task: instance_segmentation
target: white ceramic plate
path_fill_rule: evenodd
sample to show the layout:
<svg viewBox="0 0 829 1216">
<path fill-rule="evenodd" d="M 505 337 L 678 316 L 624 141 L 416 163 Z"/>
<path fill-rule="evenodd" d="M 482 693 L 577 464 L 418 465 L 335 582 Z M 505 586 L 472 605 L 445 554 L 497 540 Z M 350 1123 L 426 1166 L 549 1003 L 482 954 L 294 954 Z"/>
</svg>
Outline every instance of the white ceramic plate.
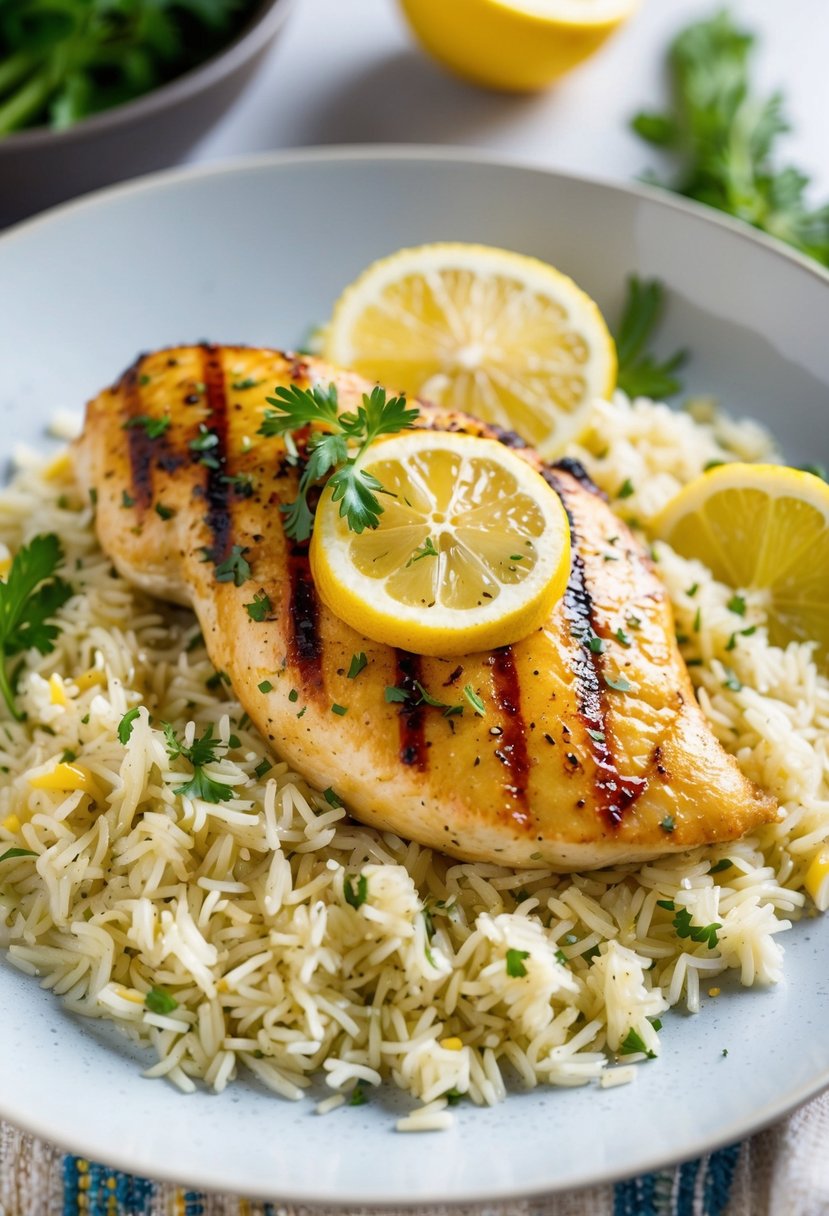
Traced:
<svg viewBox="0 0 829 1216">
<path fill-rule="evenodd" d="M 76 409 L 146 348 L 196 339 L 292 346 L 326 315 L 341 288 L 372 259 L 407 244 L 439 239 L 487 242 L 538 255 L 573 275 L 614 318 L 630 271 L 664 279 L 670 304 L 662 342 L 692 351 L 689 386 L 717 393 L 737 412 L 752 414 L 774 427 L 793 461 L 829 458 L 829 276 L 789 253 L 705 212 L 643 190 L 614 187 L 448 152 L 385 149 L 290 154 L 229 167 L 159 176 L 89 198 L 23 226 L 0 240 L 0 452 L 19 439 L 43 443 L 43 425 L 57 407 Z M 829 923 L 807 919 L 786 936 L 786 980 L 771 992 L 727 989 L 697 1017 L 673 1014 L 665 1020 L 663 1057 L 639 1069 L 636 1084 L 616 1089 L 544 1090 L 515 1095 L 495 1110 L 459 1107 L 456 1128 L 440 1135 L 405 1136 L 393 1133 L 393 1114 L 407 1104 L 394 1094 L 319 1119 L 309 1103 L 288 1104 L 243 1081 L 219 1096 L 186 1096 L 139 1076 L 140 1061 L 113 1031 L 66 1017 L 55 999 L 5 964 L 0 964 L 0 1114 L 32 1131 L 115 1167 L 210 1188 L 287 1200 L 349 1205 L 491 1200 L 549 1192 L 640 1172 L 736 1140 L 829 1085 L 829 1020 L 825 1017 L 829 963 Z"/>
</svg>

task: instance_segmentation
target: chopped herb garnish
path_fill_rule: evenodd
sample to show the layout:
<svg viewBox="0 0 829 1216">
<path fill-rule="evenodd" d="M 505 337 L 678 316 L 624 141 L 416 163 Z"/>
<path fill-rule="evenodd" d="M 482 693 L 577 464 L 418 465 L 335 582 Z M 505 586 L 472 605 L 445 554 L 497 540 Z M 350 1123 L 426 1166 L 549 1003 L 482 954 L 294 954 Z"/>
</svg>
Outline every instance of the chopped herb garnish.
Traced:
<svg viewBox="0 0 829 1216">
<path fill-rule="evenodd" d="M 555 955 L 556 961 L 563 965 L 569 965 L 569 960 L 563 951 L 560 948 L 556 950 Z"/>
<path fill-rule="evenodd" d="M 245 377 L 243 379 L 232 381 L 230 386 L 233 391 L 245 391 L 256 387 L 264 382 L 261 380 L 257 380 L 251 377 Z"/>
<path fill-rule="evenodd" d="M 625 499 L 633 495 L 635 491 L 633 484 L 630 478 L 625 478 L 617 492 L 617 497 L 620 499 Z"/>
<path fill-rule="evenodd" d="M 615 631 L 614 635 L 621 645 L 625 647 L 630 647 L 631 643 L 631 640 L 628 634 L 620 627 Z"/>
<path fill-rule="evenodd" d="M 639 629 L 642 623 L 642 619 L 634 615 L 628 615 L 626 618 L 626 623 L 630 629 L 635 630 Z"/>
<path fill-rule="evenodd" d="M 270 693 L 273 689 L 273 685 L 271 681 L 267 679 L 262 681 L 257 685 L 258 689 L 261 693 L 266 694 Z"/>
<path fill-rule="evenodd" d="M 254 480 L 252 475 L 248 473 L 240 473 L 232 475 L 222 475 L 219 481 L 232 487 L 240 497 L 245 498 L 252 496 L 254 486 Z"/>
<path fill-rule="evenodd" d="M 703 467 L 703 471 L 709 471 L 715 468 L 723 466 L 726 462 L 720 459 L 711 459 L 706 461 Z"/>
<path fill-rule="evenodd" d="M 605 733 L 601 731 L 588 728 L 587 733 L 590 738 L 597 742 L 603 743 L 606 739 Z"/>
<path fill-rule="evenodd" d="M 215 579 L 220 582 L 233 582 L 236 587 L 242 586 L 251 575 L 251 568 L 245 556 L 249 548 L 234 545 L 228 558 L 215 566 Z"/>
<path fill-rule="evenodd" d="M 358 909 L 366 902 L 368 891 L 368 883 L 365 875 L 361 874 L 357 878 L 355 886 L 349 876 L 344 876 L 343 885 L 343 891 L 346 902 L 353 908 Z"/>
<path fill-rule="evenodd" d="M 309 389 L 279 386 L 267 401 L 276 408 L 267 411 L 258 433 L 266 436 L 283 435 L 288 443 L 293 432 L 310 424 L 329 428 L 312 432 L 307 444 L 308 459 L 300 479 L 298 499 L 284 507 L 286 535 L 299 541 L 308 540 L 313 526 L 313 514 L 307 503 L 309 489 L 331 472 L 328 483 L 340 514 L 351 530 L 358 533 L 377 526 L 383 510 L 377 494 L 385 492 L 381 484 L 360 465 L 369 446 L 382 435 L 396 433 L 411 427 L 418 415 L 418 409 L 407 409 L 404 396 L 387 398 L 385 390 L 378 386 L 362 397 L 362 402 L 355 412 L 339 414 L 336 384 L 330 384 L 326 390 L 319 385 Z"/>
<path fill-rule="evenodd" d="M 61 757 L 61 763 L 73 763 L 77 758 L 77 753 L 73 750 L 68 748 L 63 750 Z"/>
<path fill-rule="evenodd" d="M 206 686 L 209 690 L 214 691 L 220 687 L 222 683 L 229 684 L 229 678 L 225 672 L 217 670 L 209 677 L 205 680 Z"/>
<path fill-rule="evenodd" d="M 331 711 L 335 714 L 339 716 L 345 716 L 348 712 L 348 707 L 334 702 L 331 706 Z"/>
<path fill-rule="evenodd" d="M 662 830 L 669 834 L 675 830 L 675 822 L 673 816 L 667 816 L 661 821 L 660 826 Z"/>
<path fill-rule="evenodd" d="M 724 682 L 724 686 L 729 689 L 736 692 L 742 690 L 743 684 L 734 672 L 729 668 L 725 668 L 726 676 Z"/>
<path fill-rule="evenodd" d="M 465 1094 L 454 1088 L 445 1091 L 443 1095 L 449 1106 L 457 1106 L 466 1096 Z"/>
<path fill-rule="evenodd" d="M 360 1106 L 366 1104 L 368 1100 L 363 1081 L 358 1079 L 348 1099 L 348 1105 L 354 1107 Z"/>
<path fill-rule="evenodd" d="M 656 906 L 657 906 L 670 911 L 675 911 L 675 902 L 672 900 L 665 899 L 667 900 L 656 900 Z"/>
<path fill-rule="evenodd" d="M 159 502 L 155 503 L 155 510 L 156 512 L 162 520 L 167 521 L 171 519 L 175 514 L 175 510 Z"/>
<path fill-rule="evenodd" d="M 694 618 L 692 627 L 694 632 L 699 632 L 701 627 L 702 616 L 700 607 L 697 607 Z"/>
<path fill-rule="evenodd" d="M 0 857 L 0 863 L 9 860 L 29 856 L 36 856 L 37 854 L 31 850 L 14 847 L 5 851 Z"/>
<path fill-rule="evenodd" d="M 271 762 L 266 758 L 265 758 L 254 768 L 254 773 L 257 778 L 261 780 L 271 769 L 273 767 Z"/>
<path fill-rule="evenodd" d="M 125 489 L 122 492 L 121 506 L 126 509 L 135 506 L 136 500 Z"/>
<path fill-rule="evenodd" d="M 506 951 L 506 970 L 509 977 L 514 978 L 521 978 L 527 975 L 527 970 L 524 964 L 523 960 L 529 957 L 530 952 L 511 948 Z"/>
<path fill-rule="evenodd" d="M 696 582 L 689 586 L 686 590 L 685 594 L 689 597 L 693 598 L 696 594 L 699 588 L 699 584 Z"/>
<path fill-rule="evenodd" d="M 126 746 L 130 739 L 132 734 L 134 721 L 138 718 L 140 711 L 140 707 L 135 707 L 124 714 L 119 723 L 117 730 L 118 738 L 122 745 Z"/>
<path fill-rule="evenodd" d="M 415 681 L 415 685 L 420 694 L 420 699 L 416 703 L 417 705 L 424 704 L 443 711 L 444 716 L 448 716 L 462 715 L 463 711 L 463 705 L 451 705 L 439 699 L 427 691 L 419 681 Z"/>
<path fill-rule="evenodd" d="M 718 943 L 717 933 L 723 926 L 719 923 L 713 923 L 703 927 L 693 925 L 690 911 L 686 908 L 678 908 L 674 917 L 673 924 L 678 937 L 682 939 L 690 938 L 694 942 L 705 942 L 709 949 L 714 949 Z"/>
<path fill-rule="evenodd" d="M 663 1023 L 660 1018 L 651 1016 L 647 1019 L 651 1024 L 656 1032 L 659 1032 L 662 1028 Z"/>
<path fill-rule="evenodd" d="M 641 1053 L 647 1055 L 648 1058 L 655 1058 L 655 1053 L 647 1049 L 646 1045 L 639 1034 L 632 1027 L 625 1038 L 620 1045 L 619 1054 L 621 1055 Z"/>
<path fill-rule="evenodd" d="M 296 714 L 296 718 L 298 719 L 302 718 L 307 711 L 307 706 L 303 706 Z"/>
<path fill-rule="evenodd" d="M 410 695 L 405 689 L 394 686 L 386 686 L 384 693 L 384 698 L 387 703 L 405 703 L 410 699 Z"/>
<path fill-rule="evenodd" d="M 289 702 L 293 703 L 297 702 L 299 698 L 299 694 L 298 690 L 294 688 L 290 690 L 288 696 Z"/>
<path fill-rule="evenodd" d="M 8 659 L 34 647 L 42 655 L 53 652 L 60 628 L 57 624 L 48 622 L 73 594 L 72 587 L 55 573 L 64 556 L 59 539 L 55 533 L 37 534 L 29 544 L 21 547 L 12 561 L 4 581 L 0 582 L 0 655 Z M 0 660 L 0 690 L 12 715 L 20 721 L 21 716 L 14 703 L 13 681 L 9 680 L 4 663 Z"/>
<path fill-rule="evenodd" d="M 602 654 L 606 649 L 606 642 L 601 638 L 597 636 L 592 636 L 587 639 L 587 645 L 592 654 Z"/>
<path fill-rule="evenodd" d="M 734 594 L 728 601 L 726 606 L 731 612 L 741 616 L 745 615 L 746 607 L 746 602 L 744 597 L 738 594 Z"/>
<path fill-rule="evenodd" d="M 172 421 L 169 414 L 156 418 L 142 414 L 133 417 L 123 424 L 123 429 L 143 429 L 148 438 L 154 440 L 164 435 L 170 426 Z"/>
<path fill-rule="evenodd" d="M 217 749 L 226 749 L 222 741 L 213 737 L 214 725 L 209 724 L 201 737 L 195 738 L 192 744 L 188 746 L 178 741 L 171 723 L 163 723 L 163 727 L 168 754 L 171 760 L 181 756 L 193 766 L 193 775 L 190 781 L 174 788 L 174 793 L 191 798 L 198 798 L 209 803 L 215 804 L 228 800 L 234 796 L 233 788 L 211 778 L 204 772 L 204 766 L 217 760 Z"/>
<path fill-rule="evenodd" d="M 347 679 L 354 679 L 364 670 L 368 663 L 367 656 L 363 651 L 352 655 L 351 661 L 347 675 Z"/>
<path fill-rule="evenodd" d="M 328 804 L 335 808 L 340 808 L 344 805 L 332 787 L 329 787 L 323 791 L 323 796 Z"/>
<path fill-rule="evenodd" d="M 408 568 L 416 562 L 426 557 L 435 557 L 439 556 L 438 550 L 435 546 L 431 536 L 428 536 L 423 545 L 416 549 L 406 563 L 406 568 Z"/>
<path fill-rule="evenodd" d="M 253 601 L 244 605 L 250 618 L 257 622 L 262 622 L 272 613 L 273 607 L 269 595 L 261 589 L 255 593 Z"/>
<path fill-rule="evenodd" d="M 618 679 L 614 679 L 604 674 L 603 678 L 606 685 L 613 690 L 624 693 L 630 691 L 632 685 L 623 677 L 619 677 Z"/>
<path fill-rule="evenodd" d="M 475 713 L 479 716 L 484 716 L 486 712 L 484 703 L 480 696 L 475 692 L 470 684 L 466 684 L 463 689 L 463 695 Z"/>
<path fill-rule="evenodd" d="M 737 633 L 731 633 L 724 649 L 729 652 L 734 650 L 736 646 Z"/>
<path fill-rule="evenodd" d="M 166 989 L 159 987 L 152 987 L 145 996 L 144 1005 L 151 1012 L 158 1015 L 166 1015 L 172 1013 L 178 1006 L 178 1002 Z"/>
<path fill-rule="evenodd" d="M 716 874 L 732 867 L 734 862 L 727 858 L 722 858 L 710 867 L 709 872 L 711 874 Z"/>
<path fill-rule="evenodd" d="M 618 386 L 632 398 L 641 396 L 662 400 L 680 390 L 682 386 L 674 374 L 686 359 L 685 352 L 679 352 L 660 363 L 645 348 L 661 318 L 664 304 L 664 287 L 658 280 L 642 280 L 632 275 L 627 284 L 627 300 L 616 338 L 619 365 L 617 380 Z"/>
<path fill-rule="evenodd" d="M 139 386 L 146 387 L 151 382 L 151 378 L 147 373 L 143 373 L 139 375 L 138 380 Z"/>
<path fill-rule="evenodd" d="M 191 451 L 199 454 L 199 462 L 209 468 L 214 469 L 219 469 L 219 461 L 212 452 L 220 443 L 219 436 L 208 428 L 204 423 L 199 423 L 199 435 L 192 439 L 188 445 Z"/>
</svg>

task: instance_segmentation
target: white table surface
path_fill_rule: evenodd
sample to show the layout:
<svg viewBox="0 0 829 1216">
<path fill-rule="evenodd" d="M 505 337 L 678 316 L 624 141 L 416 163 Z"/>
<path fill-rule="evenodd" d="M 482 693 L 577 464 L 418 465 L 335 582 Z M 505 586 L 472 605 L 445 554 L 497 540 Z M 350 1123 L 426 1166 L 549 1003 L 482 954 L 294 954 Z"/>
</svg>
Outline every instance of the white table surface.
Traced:
<svg viewBox="0 0 829 1216">
<path fill-rule="evenodd" d="M 193 161 L 214 161 L 245 153 L 307 145 L 378 143 L 436 143 L 478 147 L 546 166 L 616 180 L 630 180 L 661 159 L 628 130 L 628 117 L 639 109 L 658 106 L 664 97 L 664 53 L 674 32 L 722 7 L 718 0 L 643 0 L 639 14 L 594 57 L 546 93 L 522 97 L 488 92 L 457 81 L 431 62 L 415 45 L 395 0 L 293 0 L 294 10 L 261 75 L 235 107 L 190 156 Z M 780 142 L 787 158 L 813 176 L 815 203 L 829 194 L 829 0 L 731 0 L 729 7 L 742 24 L 759 34 L 756 80 L 764 91 L 782 87 L 794 132 Z"/>
</svg>

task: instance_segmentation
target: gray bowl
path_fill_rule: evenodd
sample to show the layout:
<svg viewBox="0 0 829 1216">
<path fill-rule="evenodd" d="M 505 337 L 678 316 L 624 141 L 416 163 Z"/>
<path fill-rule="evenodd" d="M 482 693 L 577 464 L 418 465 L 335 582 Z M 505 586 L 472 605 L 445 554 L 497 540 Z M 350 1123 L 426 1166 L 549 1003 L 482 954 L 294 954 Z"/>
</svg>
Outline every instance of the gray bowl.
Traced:
<svg viewBox="0 0 829 1216">
<path fill-rule="evenodd" d="M 93 116 L 62 131 L 36 127 L 0 139 L 0 227 L 43 209 L 90 190 L 176 163 L 225 112 L 256 73 L 272 42 L 280 31 L 292 0 L 264 0 L 242 32 L 220 52 L 195 68 L 139 98 Z"/>
</svg>

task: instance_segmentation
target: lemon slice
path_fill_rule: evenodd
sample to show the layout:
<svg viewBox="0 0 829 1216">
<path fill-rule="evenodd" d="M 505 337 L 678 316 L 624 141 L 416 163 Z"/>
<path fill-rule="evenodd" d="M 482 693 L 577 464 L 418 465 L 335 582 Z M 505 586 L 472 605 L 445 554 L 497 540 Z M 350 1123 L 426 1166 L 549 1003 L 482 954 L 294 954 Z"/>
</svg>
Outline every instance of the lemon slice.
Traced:
<svg viewBox="0 0 829 1216">
<path fill-rule="evenodd" d="M 387 440 L 370 449 L 364 466 L 384 487 L 379 527 L 358 534 L 350 531 L 329 491 L 324 491 L 317 508 L 310 555 L 313 576 L 321 599 L 340 618 L 373 640 L 427 655 L 452 656 L 509 644 L 539 628 L 564 590 L 570 571 L 569 524 L 561 502 L 539 474 L 520 457 L 496 441 L 458 434 L 419 430 Z"/>
<path fill-rule="evenodd" d="M 492 88 L 514 91 L 531 91 L 545 87 L 592 54 L 638 7 L 638 0 L 401 0 L 403 10 L 423 47 L 447 68 L 467 79 Z"/>
<path fill-rule="evenodd" d="M 816 640 L 821 657 L 829 656 L 829 486 L 814 474 L 776 465 L 730 463 L 707 472 L 683 488 L 654 521 L 655 531 L 683 556 L 701 559 L 717 579 L 737 588 L 761 588 L 768 593 L 769 634 L 773 642 L 783 645 L 790 640 Z"/>
<path fill-rule="evenodd" d="M 539 260 L 495 248 L 473 245 L 440 243 L 402 250 L 371 265 L 339 298 L 326 334 L 325 357 L 335 364 L 351 367 L 366 377 L 519 432 L 545 456 L 551 456 L 587 428 L 594 398 L 611 394 L 616 380 L 615 345 L 596 304 L 566 276 Z"/>
</svg>

